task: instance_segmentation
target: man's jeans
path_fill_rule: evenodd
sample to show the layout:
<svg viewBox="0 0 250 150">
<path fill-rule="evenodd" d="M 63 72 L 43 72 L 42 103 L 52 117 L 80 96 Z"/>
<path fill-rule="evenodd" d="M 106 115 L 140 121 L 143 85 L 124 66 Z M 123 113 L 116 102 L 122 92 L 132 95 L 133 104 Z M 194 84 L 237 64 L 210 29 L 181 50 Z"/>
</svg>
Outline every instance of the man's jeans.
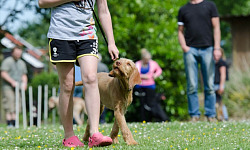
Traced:
<svg viewBox="0 0 250 150">
<path fill-rule="evenodd" d="M 213 47 L 199 48 L 197 48 L 191 47 L 189 51 L 185 53 L 184 54 L 184 59 L 186 75 L 187 83 L 188 108 L 189 113 L 191 117 L 196 116 L 200 116 L 199 106 L 199 102 L 197 93 L 198 89 L 198 64 L 200 64 L 201 68 L 202 77 L 204 85 L 205 99 L 204 105 L 205 109 L 205 116 L 210 117 L 215 117 L 216 114 L 215 107 L 216 98 L 214 90 L 214 81 L 215 63 L 213 57 Z"/>
</svg>

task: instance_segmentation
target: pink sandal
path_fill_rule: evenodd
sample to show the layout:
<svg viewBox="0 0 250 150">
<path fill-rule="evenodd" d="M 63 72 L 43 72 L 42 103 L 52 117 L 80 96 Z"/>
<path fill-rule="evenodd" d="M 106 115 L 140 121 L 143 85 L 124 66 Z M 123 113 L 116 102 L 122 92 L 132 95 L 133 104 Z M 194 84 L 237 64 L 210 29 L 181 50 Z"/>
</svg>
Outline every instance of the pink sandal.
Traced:
<svg viewBox="0 0 250 150">
<path fill-rule="evenodd" d="M 62 144 L 66 147 L 83 147 L 84 145 L 78 138 L 77 136 L 73 136 L 69 138 L 66 140 L 64 138 Z"/>
<path fill-rule="evenodd" d="M 111 138 L 107 136 L 103 136 L 102 134 L 98 132 L 99 133 L 95 133 L 91 136 L 93 137 L 89 137 L 89 141 L 88 145 L 91 149 L 93 146 L 99 147 L 97 146 L 107 146 L 112 144 L 112 140 Z"/>
</svg>

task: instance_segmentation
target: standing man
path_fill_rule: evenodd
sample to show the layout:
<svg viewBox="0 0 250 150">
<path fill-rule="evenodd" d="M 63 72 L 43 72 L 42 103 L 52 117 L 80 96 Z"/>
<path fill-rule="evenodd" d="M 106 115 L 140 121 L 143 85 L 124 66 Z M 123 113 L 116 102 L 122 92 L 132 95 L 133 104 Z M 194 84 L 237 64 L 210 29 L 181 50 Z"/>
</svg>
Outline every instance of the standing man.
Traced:
<svg viewBox="0 0 250 150">
<path fill-rule="evenodd" d="M 214 119 L 216 114 L 215 109 L 215 104 L 216 100 L 215 93 L 213 88 L 214 84 L 214 72 L 215 66 L 213 58 L 213 50 L 220 50 L 220 28 L 219 15 L 215 4 L 212 2 L 204 0 L 191 0 L 187 4 L 180 8 L 178 16 L 178 37 L 179 41 L 184 53 L 184 57 L 187 85 L 188 109 L 192 121 L 198 121 L 199 117 L 200 117 L 199 104 L 197 92 L 198 86 L 198 63 L 201 67 L 202 77 L 204 83 L 205 103 L 205 115 L 209 121 L 214 121 Z"/>
<path fill-rule="evenodd" d="M 16 126 L 15 125 L 16 115 L 15 108 L 15 88 L 18 84 L 22 86 L 20 87 L 26 90 L 27 88 L 27 69 L 26 65 L 23 60 L 20 59 L 22 54 L 22 49 L 19 47 L 14 47 L 12 51 L 11 56 L 6 58 L 2 63 L 1 68 L 1 74 L 3 81 L 3 88 L 2 86 L 3 92 L 3 101 L 2 99 L 4 109 L 5 111 L 6 119 L 8 127 Z"/>
</svg>

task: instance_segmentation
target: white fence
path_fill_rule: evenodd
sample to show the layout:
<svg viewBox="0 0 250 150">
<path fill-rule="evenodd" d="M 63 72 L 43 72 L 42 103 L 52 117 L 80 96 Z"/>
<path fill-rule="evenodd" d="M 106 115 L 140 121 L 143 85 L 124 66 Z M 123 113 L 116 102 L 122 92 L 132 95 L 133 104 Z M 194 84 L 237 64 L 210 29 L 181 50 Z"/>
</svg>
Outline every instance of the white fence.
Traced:
<svg viewBox="0 0 250 150">
<path fill-rule="evenodd" d="M 41 85 L 38 86 L 37 109 L 37 127 L 40 127 L 41 125 L 42 113 L 42 94 L 43 96 L 43 101 L 44 107 L 43 114 L 44 118 L 43 122 L 45 126 L 46 125 L 48 124 L 48 85 L 45 85 L 43 91 Z M 21 97 L 23 122 L 23 128 L 27 128 L 27 120 L 26 105 L 25 90 L 18 85 L 17 85 L 15 89 L 16 107 L 15 106 L 16 112 L 16 118 L 15 127 L 18 128 L 19 128 L 19 110 L 20 106 L 19 101 L 20 101 L 20 97 L 19 93 L 21 88 Z M 31 128 L 34 124 L 33 103 L 33 89 L 31 86 L 28 88 L 29 100 L 29 125 Z M 53 109 L 52 112 L 52 123 L 55 124 L 56 120 L 56 109 Z M 56 97 L 56 89 L 54 86 L 52 89 L 52 96 Z"/>
</svg>

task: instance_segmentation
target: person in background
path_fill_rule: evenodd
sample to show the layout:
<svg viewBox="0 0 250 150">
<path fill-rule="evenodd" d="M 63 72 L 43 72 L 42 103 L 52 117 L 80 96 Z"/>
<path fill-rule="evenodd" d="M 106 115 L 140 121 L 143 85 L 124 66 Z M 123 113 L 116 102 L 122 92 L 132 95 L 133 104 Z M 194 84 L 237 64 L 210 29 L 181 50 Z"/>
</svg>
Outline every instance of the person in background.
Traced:
<svg viewBox="0 0 250 150">
<path fill-rule="evenodd" d="M 18 83 L 19 87 L 25 90 L 27 89 L 27 84 L 28 80 L 27 75 L 27 67 L 25 63 L 21 58 L 22 54 L 22 50 L 21 47 L 14 47 L 11 52 L 11 56 L 3 60 L 1 67 L 1 76 L 3 80 L 2 88 L 3 92 L 3 98 L 2 103 L 3 101 L 3 107 L 5 111 L 5 114 L 8 127 L 10 127 L 15 126 L 16 114 L 20 112 L 15 112 L 15 104 L 16 106 L 15 99 L 15 89 Z M 20 101 L 19 103 L 20 107 L 21 105 Z"/>
<path fill-rule="evenodd" d="M 50 0 L 39 0 L 39 6 L 42 8 L 52 8 L 50 26 L 47 36 L 49 39 L 49 53 L 51 62 L 56 64 L 56 66 L 58 73 L 60 86 L 59 105 L 59 112 L 64 131 L 64 138 L 62 144 L 66 147 L 83 147 L 84 145 L 75 134 L 73 130 L 73 92 L 75 85 L 74 63 L 78 62 L 81 69 L 82 80 L 85 88 L 85 101 L 90 129 L 90 134 L 88 146 L 91 148 L 95 146 L 104 146 L 112 144 L 112 139 L 107 136 L 103 136 L 99 131 L 100 99 L 97 76 L 98 52 L 98 41 L 93 13 L 95 2 L 97 3 L 98 15 L 102 26 L 108 41 L 108 50 L 112 60 L 116 60 L 119 56 L 119 52 L 116 46 L 114 38 L 111 17 L 106 0 Z"/>
<path fill-rule="evenodd" d="M 153 109 L 152 107 L 152 112 L 154 119 L 155 117 L 157 122 L 171 121 L 170 119 L 162 108 L 161 103 L 161 102 L 166 100 L 166 96 L 162 93 L 156 93 L 156 94 L 155 100 L 156 99 Z"/>
<path fill-rule="evenodd" d="M 216 115 L 215 106 L 216 98 L 214 88 L 214 70 L 215 66 L 213 58 L 213 50 L 220 50 L 220 39 L 221 41 L 219 15 L 216 6 L 213 2 L 205 0 L 190 0 L 187 4 L 180 8 L 178 15 L 178 37 L 180 45 L 183 51 L 187 84 L 188 111 L 191 117 L 191 121 L 198 121 L 200 117 L 199 105 L 198 94 L 198 66 L 200 63 L 204 87 L 205 103 L 205 115 L 207 118 L 207 120 L 212 122 L 216 121 L 215 116 Z"/>
<path fill-rule="evenodd" d="M 99 59 L 97 69 L 98 74 L 100 72 L 107 72 L 108 74 L 109 70 L 108 68 L 107 65 L 102 62 L 102 56 L 99 52 L 98 55 Z M 106 114 L 107 110 L 107 108 L 105 107 L 100 117 L 99 122 L 102 124 L 106 122 L 105 119 Z"/>
<path fill-rule="evenodd" d="M 156 95 L 155 88 L 156 88 L 155 79 L 161 75 L 162 71 L 161 67 L 159 66 L 157 62 L 151 59 L 152 57 L 148 50 L 144 48 L 141 51 L 141 60 L 137 61 L 135 64 L 139 71 L 142 82 L 142 83 L 135 86 L 135 93 L 137 90 L 140 95 L 140 111 L 141 121 L 150 121 L 150 118 L 146 117 L 145 110 L 149 111 L 150 112 L 154 106 L 156 102 L 156 98 L 155 100 Z"/>
<path fill-rule="evenodd" d="M 76 97 L 83 98 L 83 86 L 75 86 L 73 94 L 73 97 Z M 82 80 L 81 75 L 81 68 L 79 66 L 75 65 L 74 68 L 75 66 L 75 82 L 80 81 Z M 77 123 L 74 117 L 73 118 L 73 124 L 77 124 Z M 82 115 L 84 115 L 83 113 Z"/>
<path fill-rule="evenodd" d="M 214 53 L 214 58 L 216 63 L 215 64 L 215 76 L 214 85 L 216 93 L 216 100 L 217 114 L 217 118 L 219 121 L 228 120 L 228 115 L 226 106 L 222 103 L 222 96 L 224 92 L 225 84 L 226 80 L 228 80 L 228 72 L 227 68 L 228 68 L 227 64 L 223 59 L 224 55 L 224 51 L 222 48 L 219 50 L 215 50 Z"/>
</svg>

